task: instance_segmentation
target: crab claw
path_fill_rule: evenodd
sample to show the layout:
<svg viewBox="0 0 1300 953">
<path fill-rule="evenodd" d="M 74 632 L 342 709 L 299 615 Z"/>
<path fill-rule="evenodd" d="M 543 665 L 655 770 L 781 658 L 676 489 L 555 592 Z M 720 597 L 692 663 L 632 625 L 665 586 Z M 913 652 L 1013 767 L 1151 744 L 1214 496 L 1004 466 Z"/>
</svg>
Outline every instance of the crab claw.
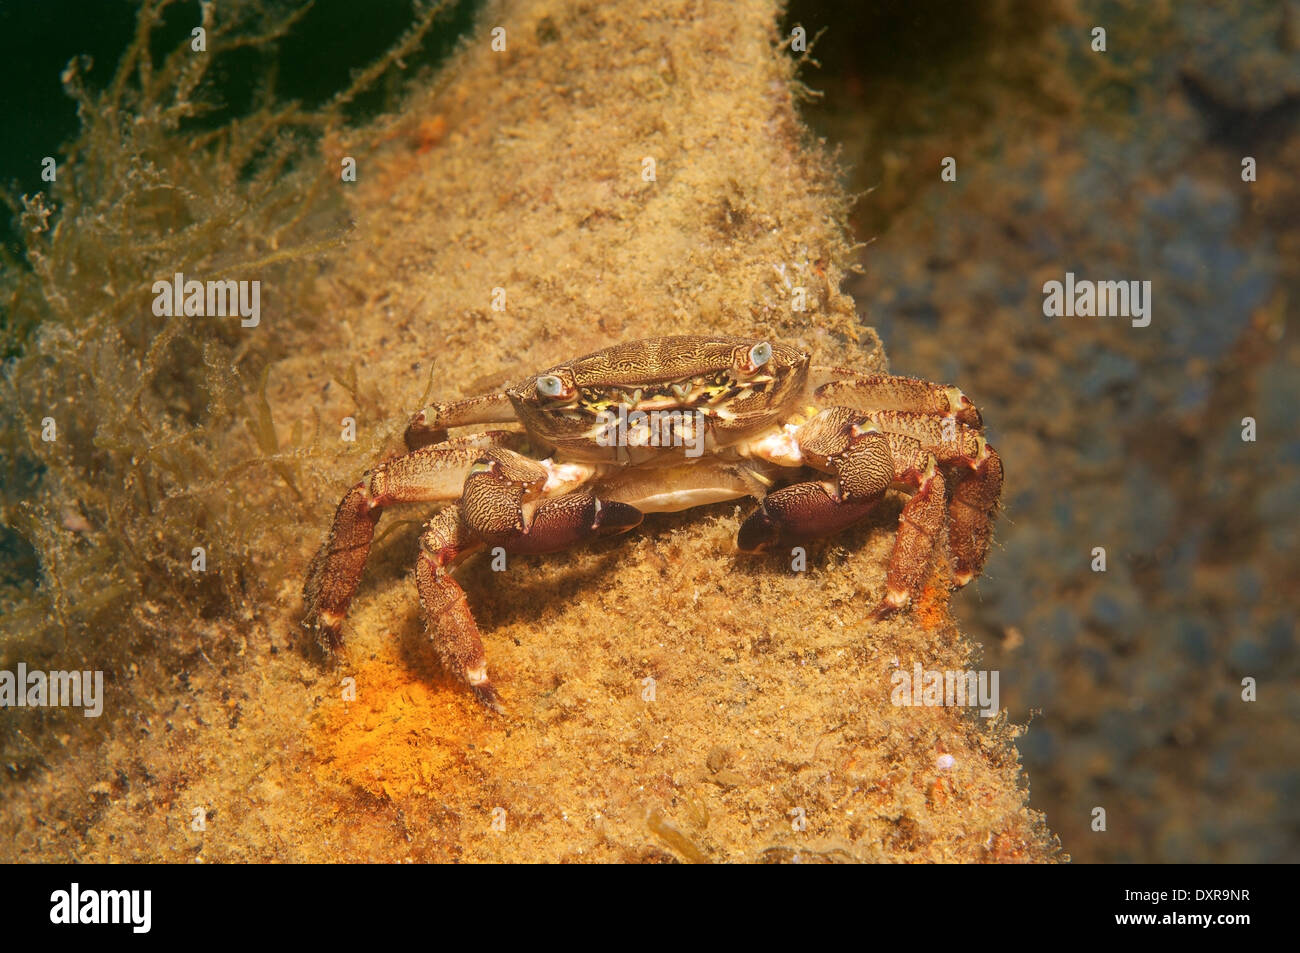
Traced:
<svg viewBox="0 0 1300 953">
<path fill-rule="evenodd" d="M 817 538 L 837 532 L 867 515 L 876 505 L 877 499 L 848 499 L 831 495 L 821 483 L 809 482 L 791 485 L 768 495 L 760 506 L 743 522 L 737 537 L 738 549 L 747 552 L 760 553 L 772 548 L 783 538 L 794 540 Z"/>
<path fill-rule="evenodd" d="M 760 506 L 742 524 L 737 537 L 737 546 L 740 551 L 751 553 L 762 553 L 776 545 L 780 537 L 780 528 L 766 512 L 765 506 Z"/>
<path fill-rule="evenodd" d="M 643 520 L 644 514 L 634 506 L 622 502 L 605 500 L 599 502 L 599 509 L 596 515 L 596 532 L 598 536 L 608 536 L 622 534 L 639 526 Z"/>
</svg>

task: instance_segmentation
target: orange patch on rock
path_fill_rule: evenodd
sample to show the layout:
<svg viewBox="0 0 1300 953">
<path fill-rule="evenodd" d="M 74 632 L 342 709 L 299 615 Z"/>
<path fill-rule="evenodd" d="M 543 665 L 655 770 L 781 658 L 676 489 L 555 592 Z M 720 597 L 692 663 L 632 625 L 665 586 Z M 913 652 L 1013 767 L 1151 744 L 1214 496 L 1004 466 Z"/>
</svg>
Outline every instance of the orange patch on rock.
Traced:
<svg viewBox="0 0 1300 953">
<path fill-rule="evenodd" d="M 482 712 L 464 697 L 457 697 L 453 686 L 407 666 L 394 652 L 380 654 L 352 667 L 345 662 L 339 669 L 339 680 L 350 675 L 356 679 L 356 701 L 337 699 L 323 706 L 318 716 L 317 772 L 332 780 L 344 782 L 375 796 L 399 801 L 412 796 L 430 795 L 456 783 L 464 772 L 466 738 L 483 735 Z M 466 718 L 478 716 L 477 729 L 471 734 Z"/>
<path fill-rule="evenodd" d="M 441 115 L 436 115 L 420 122 L 415 132 L 414 143 L 419 153 L 425 153 L 440 143 L 446 137 L 449 127 L 446 118 Z"/>
<path fill-rule="evenodd" d="M 946 585 L 936 585 L 932 580 L 925 585 L 914 609 L 914 619 L 924 631 L 933 631 L 946 625 L 949 619 L 949 606 L 950 594 Z"/>
</svg>

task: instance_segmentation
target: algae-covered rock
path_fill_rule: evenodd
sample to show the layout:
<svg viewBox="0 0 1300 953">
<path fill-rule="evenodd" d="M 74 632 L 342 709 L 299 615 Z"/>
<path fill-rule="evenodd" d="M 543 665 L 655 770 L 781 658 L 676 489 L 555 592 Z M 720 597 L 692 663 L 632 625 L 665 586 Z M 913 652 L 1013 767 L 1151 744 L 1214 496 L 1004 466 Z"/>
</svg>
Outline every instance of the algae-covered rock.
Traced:
<svg viewBox="0 0 1300 953">
<path fill-rule="evenodd" d="M 424 635 L 410 571 L 420 510 L 388 512 L 333 666 L 319 658 L 299 629 L 301 579 L 342 492 L 387 451 L 424 395 L 462 397 L 615 341 L 664 334 L 710 332 L 796 340 L 826 363 L 884 370 L 884 349 L 839 286 L 853 259 L 844 225 L 848 206 L 831 161 L 798 120 L 792 58 L 770 2 L 619 4 L 522 0 L 494 5 L 437 78 L 409 96 L 399 116 L 322 136 L 319 161 L 330 168 L 357 157 L 357 181 L 330 184 L 354 224 L 349 245 L 266 319 L 265 448 L 296 447 L 291 484 L 276 470 L 249 480 L 246 499 L 266 520 L 241 568 L 264 584 L 243 615 L 214 617 L 169 638 L 194 648 L 182 670 L 144 663 L 134 681 L 120 674 L 119 708 L 98 726 L 101 762 L 77 769 L 107 791 L 88 816 L 58 773 L 35 772 L 21 798 L 65 812 L 67 829 L 54 832 L 8 812 L 4 840 L 13 856 L 92 859 L 887 861 L 1051 860 L 1059 850 L 1028 799 L 1005 714 L 986 720 L 967 708 L 894 705 L 897 673 L 975 669 L 975 650 L 950 621 L 942 564 L 914 611 L 883 624 L 868 618 L 882 591 L 898 507 L 808 551 L 806 568 L 736 553 L 734 540 L 748 502 L 649 518 L 637 533 L 548 557 L 512 556 L 504 573 L 472 561 L 460 573 L 509 713 L 494 716 L 440 672 Z"/>
</svg>

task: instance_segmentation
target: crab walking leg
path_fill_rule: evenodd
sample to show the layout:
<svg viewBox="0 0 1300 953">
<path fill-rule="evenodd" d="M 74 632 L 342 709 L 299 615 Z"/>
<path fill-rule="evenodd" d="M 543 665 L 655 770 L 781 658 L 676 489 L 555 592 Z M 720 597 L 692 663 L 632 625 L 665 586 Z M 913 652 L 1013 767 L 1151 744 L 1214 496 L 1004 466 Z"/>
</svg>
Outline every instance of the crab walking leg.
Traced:
<svg viewBox="0 0 1300 953">
<path fill-rule="evenodd" d="M 901 609 L 919 594 L 944 523 L 946 483 L 933 454 L 912 437 L 891 433 L 887 438 L 893 450 L 897 481 L 917 488 L 903 508 L 899 518 L 898 529 L 886 579 L 886 596 L 874 614 L 879 618 Z"/>
<path fill-rule="evenodd" d="M 871 422 L 884 431 L 909 435 L 933 450 L 940 465 L 946 468 L 953 487 L 949 512 L 949 547 L 953 555 L 955 580 L 959 586 L 966 586 L 982 568 L 991 543 L 993 518 L 1001 493 L 1003 474 L 1000 456 L 979 432 L 955 421 L 904 412 L 881 411 L 868 415 Z"/>
<path fill-rule="evenodd" d="M 843 372 L 840 368 L 812 368 L 814 382 L 830 378 L 827 382 L 815 387 L 814 396 L 820 406 L 846 406 L 860 411 L 893 410 L 940 416 L 952 414 L 958 423 L 975 428 L 981 427 L 981 415 L 969 398 L 957 387 L 912 378 L 881 375 L 836 379 Z"/>
<path fill-rule="evenodd" d="M 981 571 L 990 547 L 992 535 L 992 518 L 1000 497 L 1003 480 L 1003 471 L 1000 457 L 994 449 L 986 444 L 984 448 L 985 455 L 953 488 L 950 510 L 949 545 L 953 555 L 955 578 L 958 586 L 965 586 Z"/>
<path fill-rule="evenodd" d="M 425 448 L 382 462 L 347 492 L 338 507 L 328 536 L 311 563 L 303 591 L 307 625 L 317 627 L 323 644 L 332 649 L 341 643 L 341 627 L 362 574 L 382 508 L 397 503 L 447 501 L 459 496 L 467 473 L 486 450 L 518 444 L 523 436 L 514 432 L 498 431 L 461 438 Z"/>
<path fill-rule="evenodd" d="M 420 601 L 431 640 L 446 670 L 454 676 L 466 682 L 485 705 L 500 713 L 503 709 L 500 698 L 487 676 L 486 659 L 480 635 L 463 590 L 451 575 L 451 569 L 466 556 L 482 547 L 482 543 L 474 540 L 457 507 L 447 507 L 427 522 L 420 539 L 420 551 L 415 572 Z"/>
<path fill-rule="evenodd" d="M 590 538 L 624 532 L 638 526 L 643 515 L 635 508 L 619 502 L 601 500 L 586 486 L 551 498 L 541 494 L 583 482 L 595 472 L 589 467 L 542 464 L 505 449 L 495 449 L 480 457 L 466 481 L 460 506 L 444 510 L 427 523 L 421 538 L 416 578 L 429 635 L 448 672 L 467 683 L 484 705 L 502 712 L 501 698 L 489 679 L 481 637 L 462 588 L 451 575 L 451 569 L 466 556 L 480 548 L 498 545 L 510 553 L 542 553 L 563 549 Z"/>
<path fill-rule="evenodd" d="M 424 408 L 412 417 L 404 433 L 405 444 L 412 450 L 446 441 L 448 428 L 469 425 L 518 422 L 513 406 L 504 391 L 492 394 L 455 401 L 435 403 Z"/>
</svg>

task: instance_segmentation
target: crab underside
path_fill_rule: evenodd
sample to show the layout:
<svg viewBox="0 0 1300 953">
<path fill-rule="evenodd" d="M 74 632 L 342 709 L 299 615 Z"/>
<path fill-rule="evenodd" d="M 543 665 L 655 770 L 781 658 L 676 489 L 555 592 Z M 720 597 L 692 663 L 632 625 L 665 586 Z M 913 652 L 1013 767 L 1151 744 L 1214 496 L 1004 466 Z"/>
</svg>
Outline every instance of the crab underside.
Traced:
<svg viewBox="0 0 1300 953">
<path fill-rule="evenodd" d="M 480 633 L 452 569 L 474 552 L 499 547 L 509 553 L 547 553 L 637 527 L 644 515 L 752 496 L 761 503 L 739 528 L 738 547 L 753 553 L 837 532 L 869 514 L 891 487 L 911 492 L 902 510 L 878 616 L 904 608 L 924 583 L 946 517 L 954 584 L 965 585 L 980 571 L 986 557 L 1002 482 L 1001 459 L 983 437 L 980 414 L 958 388 L 907 378 L 811 365 L 807 354 L 790 345 L 725 337 L 680 336 L 624 343 L 554 367 L 494 394 L 428 406 L 412 419 L 405 433 L 408 452 L 380 463 L 345 494 L 305 582 L 306 624 L 316 628 L 328 649 L 340 645 L 343 622 L 359 583 L 382 509 L 399 503 L 447 504 L 423 526 L 415 575 L 428 633 L 445 666 L 491 708 L 501 710 L 501 698 L 489 678 Z M 486 424 L 518 426 L 449 437 L 448 428 Z"/>
</svg>

